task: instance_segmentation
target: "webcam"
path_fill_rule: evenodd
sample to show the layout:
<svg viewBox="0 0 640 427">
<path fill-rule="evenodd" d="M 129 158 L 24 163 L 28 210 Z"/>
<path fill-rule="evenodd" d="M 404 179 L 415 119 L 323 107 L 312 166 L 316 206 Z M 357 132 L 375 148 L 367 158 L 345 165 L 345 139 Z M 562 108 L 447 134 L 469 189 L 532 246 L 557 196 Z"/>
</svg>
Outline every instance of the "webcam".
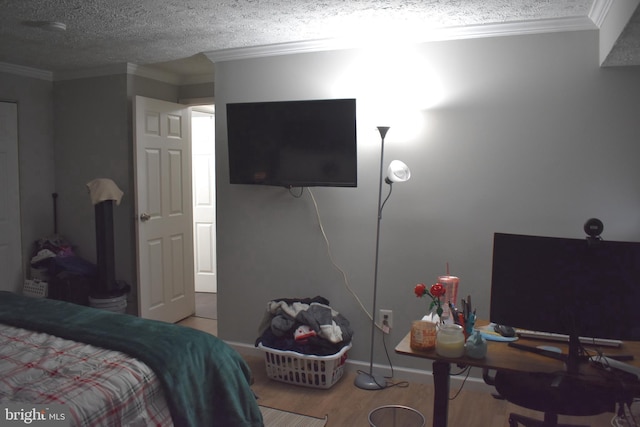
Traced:
<svg viewBox="0 0 640 427">
<path fill-rule="evenodd" d="M 587 235 L 594 238 L 599 238 L 603 230 L 603 225 L 602 221 L 596 218 L 588 219 L 584 225 L 584 230 Z"/>
<path fill-rule="evenodd" d="M 587 235 L 587 239 L 589 246 L 593 246 L 603 239 L 600 236 L 602 232 L 604 227 L 602 221 L 596 218 L 592 218 L 588 219 L 584 225 L 584 230 Z"/>
</svg>

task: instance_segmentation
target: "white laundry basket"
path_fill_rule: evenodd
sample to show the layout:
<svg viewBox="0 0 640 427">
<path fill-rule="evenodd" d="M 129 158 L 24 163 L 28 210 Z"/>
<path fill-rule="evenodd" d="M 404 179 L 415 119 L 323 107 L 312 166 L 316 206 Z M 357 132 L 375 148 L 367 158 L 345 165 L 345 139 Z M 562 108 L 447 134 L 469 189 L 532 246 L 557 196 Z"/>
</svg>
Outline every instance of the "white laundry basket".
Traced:
<svg viewBox="0 0 640 427">
<path fill-rule="evenodd" d="M 265 352 L 266 371 L 269 378 L 282 382 L 315 388 L 327 389 L 333 386 L 344 375 L 344 365 L 347 359 L 347 352 L 351 348 L 351 344 L 346 345 L 337 354 L 326 356 L 307 355 L 291 351 L 283 351 L 269 348 L 259 343 L 257 347 Z"/>
</svg>

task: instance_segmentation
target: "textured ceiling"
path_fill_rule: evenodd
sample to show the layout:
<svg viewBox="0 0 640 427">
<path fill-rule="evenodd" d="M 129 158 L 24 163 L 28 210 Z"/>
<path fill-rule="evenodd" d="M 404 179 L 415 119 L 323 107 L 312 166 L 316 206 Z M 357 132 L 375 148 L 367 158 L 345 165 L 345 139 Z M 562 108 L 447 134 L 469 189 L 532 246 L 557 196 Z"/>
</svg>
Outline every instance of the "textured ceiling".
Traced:
<svg viewBox="0 0 640 427">
<path fill-rule="evenodd" d="M 595 0 L 320 0 L 313 1 L 261 0 L 0 0 L 0 62 L 56 72 L 127 63 L 141 65 L 158 64 L 165 69 L 180 72 L 200 73 L 211 69 L 211 64 L 203 53 L 228 49 L 324 39 L 367 38 L 403 34 L 418 40 L 431 29 L 439 28 L 588 16 Z M 638 14 L 636 10 L 635 27 L 624 30 L 632 41 L 619 40 L 614 50 L 624 50 L 624 65 L 637 60 L 639 51 Z M 66 32 L 42 28 L 39 24 L 45 21 L 56 21 L 66 24 Z M 621 65 L 612 53 L 608 59 L 609 65 Z"/>
<path fill-rule="evenodd" d="M 618 39 L 609 55 L 604 62 L 602 66 L 611 66 L 640 65 L 640 6 L 635 11 Z"/>
</svg>

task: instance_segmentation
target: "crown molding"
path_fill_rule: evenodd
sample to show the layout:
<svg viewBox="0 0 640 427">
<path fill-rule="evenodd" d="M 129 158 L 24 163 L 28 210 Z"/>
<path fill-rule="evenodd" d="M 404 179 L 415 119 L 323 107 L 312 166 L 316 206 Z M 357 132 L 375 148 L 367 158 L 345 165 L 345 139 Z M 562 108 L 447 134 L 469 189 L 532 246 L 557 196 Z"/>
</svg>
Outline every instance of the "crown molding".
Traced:
<svg viewBox="0 0 640 427">
<path fill-rule="evenodd" d="M 334 39 L 322 39 L 317 40 L 294 42 L 273 44 L 265 45 L 224 49 L 203 53 L 213 62 L 220 62 L 241 59 L 255 58 L 273 56 L 288 55 L 302 53 L 347 49 L 357 47 L 356 44 L 351 44 L 347 42 Z"/>
<path fill-rule="evenodd" d="M 69 80 L 117 75 L 134 75 L 173 84 L 178 83 L 178 78 L 170 73 L 130 63 L 120 63 L 98 67 L 58 72 L 54 74 L 56 81 Z"/>
<path fill-rule="evenodd" d="M 23 66 L 8 63 L 0 62 L 0 72 L 2 72 L 21 76 L 26 77 L 49 81 L 53 81 L 53 73 L 49 71 Z"/>
<path fill-rule="evenodd" d="M 124 63 L 114 64 L 105 66 L 82 69 L 74 70 L 60 71 L 54 72 L 54 80 L 59 81 L 72 80 L 86 78 L 98 77 L 123 74 L 127 73 L 128 64 Z"/>
<path fill-rule="evenodd" d="M 588 16 L 594 23 L 598 28 L 601 28 L 610 9 L 611 9 L 614 0 L 595 0 L 593 3 Z"/>
<path fill-rule="evenodd" d="M 151 67 L 127 63 L 127 74 L 133 75 L 175 85 L 178 85 L 182 83 L 182 80 L 179 75 L 167 71 L 155 69 Z"/>
<path fill-rule="evenodd" d="M 148 66 L 129 63 L 122 63 L 106 66 L 87 69 L 60 72 L 56 72 L 54 76 L 56 81 L 63 80 L 71 80 L 85 78 L 127 74 L 150 79 L 174 85 L 195 84 L 213 82 L 213 76 L 208 74 L 203 75 L 185 76 Z"/>
<path fill-rule="evenodd" d="M 412 43 L 521 35 L 556 32 L 577 31 L 599 29 L 613 4 L 613 0 L 595 0 L 588 16 L 528 21 L 523 21 L 441 28 L 427 31 L 418 39 L 413 40 Z M 87 69 L 54 72 L 0 62 L 0 71 L 49 81 L 70 80 L 84 78 L 123 74 L 135 75 L 175 85 L 209 83 L 214 80 L 211 74 L 185 76 L 147 66 L 142 66 L 129 63 L 123 63 Z M 373 45 L 376 41 L 364 41 L 332 39 L 315 40 L 226 49 L 203 53 L 214 63 L 235 60 L 296 54 L 367 47 Z"/>
<path fill-rule="evenodd" d="M 591 17 L 575 17 L 539 20 L 535 21 L 522 21 L 455 27 L 448 27 L 431 30 L 425 33 L 418 39 L 412 40 L 413 43 L 480 38 L 523 35 L 543 33 L 591 30 L 598 28 Z M 260 46 L 225 49 L 203 53 L 213 62 L 219 62 L 243 59 L 335 50 L 341 50 L 366 47 L 376 43 L 348 40 L 328 39 L 319 40 L 274 44 Z M 597 0 L 596 3 L 605 3 L 612 0 Z"/>
<path fill-rule="evenodd" d="M 127 73 L 128 74 L 134 75 L 151 79 L 175 85 L 185 85 L 206 83 L 210 83 L 214 81 L 213 74 L 184 75 L 147 66 L 141 66 L 133 64 L 128 64 Z"/>
</svg>

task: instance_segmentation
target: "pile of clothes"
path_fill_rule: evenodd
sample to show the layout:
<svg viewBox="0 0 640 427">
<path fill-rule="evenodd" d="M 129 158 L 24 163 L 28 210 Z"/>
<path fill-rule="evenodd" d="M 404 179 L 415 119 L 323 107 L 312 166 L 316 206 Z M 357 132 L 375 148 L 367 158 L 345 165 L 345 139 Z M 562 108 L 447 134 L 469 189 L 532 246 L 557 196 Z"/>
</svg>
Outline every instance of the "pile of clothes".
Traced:
<svg viewBox="0 0 640 427">
<path fill-rule="evenodd" d="M 71 274 L 93 277 L 97 275 L 97 266 L 75 255 L 72 245 L 66 239 L 58 235 L 48 236 L 35 241 L 30 263 L 32 278 L 47 281 L 54 278 L 61 272 L 67 272 Z"/>
<path fill-rule="evenodd" d="M 287 298 L 278 299 L 268 302 L 266 311 L 259 328 L 259 336 L 256 342 L 256 347 L 260 342 L 263 346 L 273 349 L 291 351 L 309 355 L 326 356 L 338 353 L 343 347 L 351 342 L 353 333 L 348 320 L 339 313 L 331 308 L 328 300 L 320 296 L 312 298 L 295 299 Z"/>
</svg>

